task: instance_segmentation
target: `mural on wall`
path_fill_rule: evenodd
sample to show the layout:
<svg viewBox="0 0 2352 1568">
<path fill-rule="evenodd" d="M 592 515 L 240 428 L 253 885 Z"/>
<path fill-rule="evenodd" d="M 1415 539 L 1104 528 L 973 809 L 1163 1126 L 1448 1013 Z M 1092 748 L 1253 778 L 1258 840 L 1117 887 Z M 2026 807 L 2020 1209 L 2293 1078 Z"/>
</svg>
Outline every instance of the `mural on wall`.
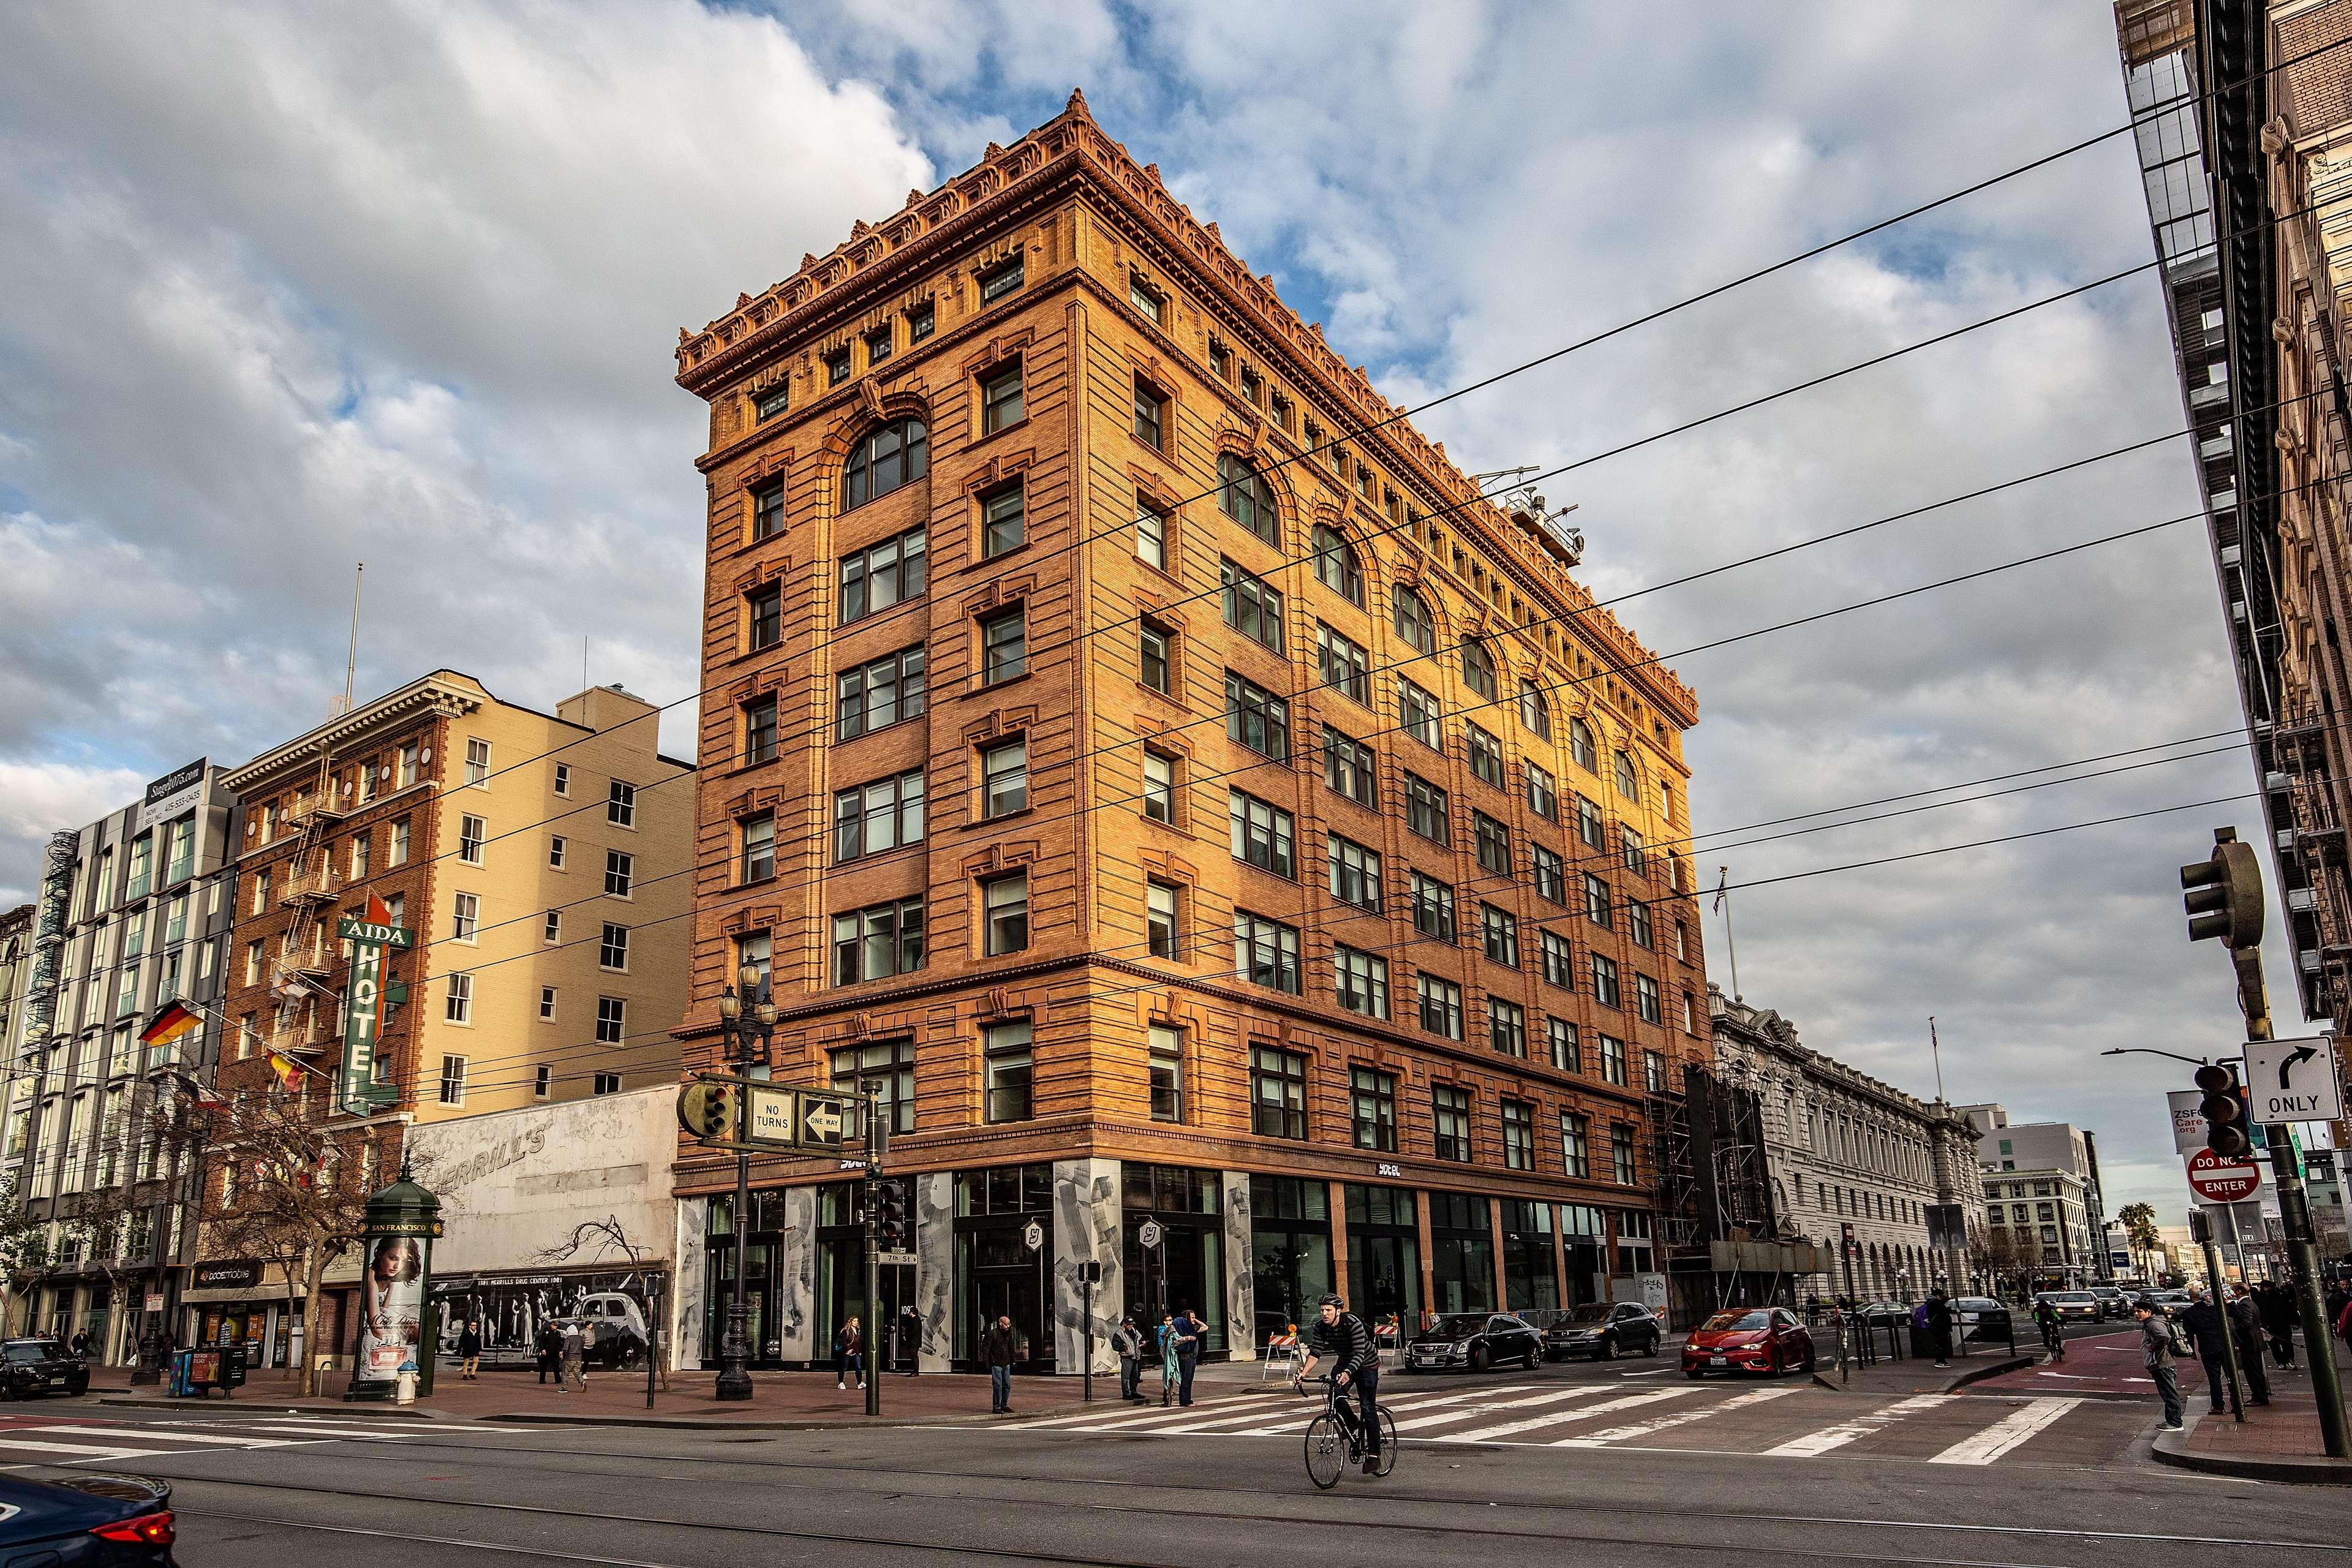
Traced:
<svg viewBox="0 0 2352 1568">
<path fill-rule="evenodd" d="M 434 1280 L 439 1355 L 454 1361 L 460 1334 L 468 1321 L 480 1324 L 484 1363 L 492 1365 L 533 1365 L 537 1336 L 543 1326 L 578 1321 L 593 1332 L 587 1356 L 589 1364 L 625 1367 L 643 1364 L 654 1294 L 668 1288 L 666 1271 L 614 1271 L 604 1272 L 452 1278 Z"/>
</svg>

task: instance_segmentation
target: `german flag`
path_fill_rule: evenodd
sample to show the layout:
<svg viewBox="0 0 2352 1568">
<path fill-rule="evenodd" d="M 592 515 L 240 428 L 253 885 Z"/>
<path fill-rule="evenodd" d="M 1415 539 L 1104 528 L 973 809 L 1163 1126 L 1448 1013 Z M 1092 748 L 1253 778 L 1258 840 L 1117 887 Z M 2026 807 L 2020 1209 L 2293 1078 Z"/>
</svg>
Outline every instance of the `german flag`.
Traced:
<svg viewBox="0 0 2352 1568">
<path fill-rule="evenodd" d="M 174 1001 L 159 1009 L 139 1036 L 142 1043 L 151 1047 L 168 1046 L 201 1030 L 204 1022 L 199 1015 L 181 1002 Z"/>
</svg>

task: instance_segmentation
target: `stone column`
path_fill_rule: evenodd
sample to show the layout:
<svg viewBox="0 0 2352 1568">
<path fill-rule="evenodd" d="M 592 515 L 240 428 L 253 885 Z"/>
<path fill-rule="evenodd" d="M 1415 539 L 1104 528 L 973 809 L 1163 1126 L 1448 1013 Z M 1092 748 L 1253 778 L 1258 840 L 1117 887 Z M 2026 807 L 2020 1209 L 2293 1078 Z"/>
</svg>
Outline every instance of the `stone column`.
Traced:
<svg viewBox="0 0 2352 1568">
<path fill-rule="evenodd" d="M 1565 1310 L 1569 1302 L 1568 1279 L 1565 1255 L 1567 1245 L 1563 1205 L 1547 1204 L 1553 1224 L 1553 1261 L 1556 1282 L 1557 1300 L 1560 1309 Z"/>
<path fill-rule="evenodd" d="M 1430 1195 L 1426 1189 L 1414 1188 L 1420 1283 L 1420 1314 L 1425 1316 L 1434 1309 L 1433 1260 Z M 1415 1321 L 1401 1323 L 1402 1340 L 1408 1341 L 1421 1330 L 1421 1321 Z"/>
<path fill-rule="evenodd" d="M 954 1175 L 952 1172 L 924 1173 L 912 1178 L 917 1260 L 915 1300 L 924 1321 L 918 1365 L 922 1373 L 944 1373 L 950 1370 L 953 1348 L 952 1304 L 954 1247 Z"/>
<path fill-rule="evenodd" d="M 1485 1200 L 1488 1209 L 1490 1236 L 1490 1258 L 1496 1311 L 1509 1311 L 1505 1256 L 1505 1239 L 1499 1207 L 1500 1199 L 1490 1196 Z"/>
<path fill-rule="evenodd" d="M 817 1330 L 813 1321 L 814 1308 L 817 1189 L 809 1185 L 782 1189 L 782 1226 L 774 1241 L 779 1256 L 775 1274 L 780 1300 L 773 1301 L 764 1333 L 765 1342 L 781 1346 L 778 1352 L 784 1361 L 809 1362 L 817 1354 Z M 765 1344 L 753 1346 L 755 1359 L 765 1352 Z M 824 1336 L 829 1349 L 831 1335 L 829 1330 Z"/>
<path fill-rule="evenodd" d="M 1122 1276 L 1123 1236 L 1119 1161 L 1091 1158 L 1054 1162 L 1053 1302 L 1051 1307 L 1056 1370 L 1073 1373 L 1081 1370 L 1086 1341 L 1084 1265 L 1090 1259 L 1099 1264 L 1100 1279 L 1093 1288 L 1094 1372 L 1117 1374 L 1118 1362 L 1108 1342 L 1125 1299 Z"/>
<path fill-rule="evenodd" d="M 1328 1183 L 1328 1203 L 1332 1265 L 1332 1290 L 1342 1297 L 1350 1310 L 1363 1312 L 1362 1305 L 1350 1299 L 1349 1242 L 1345 1204 L 1345 1183 L 1334 1179 Z M 1304 1304 L 1311 1310 L 1315 1303 Z"/>
<path fill-rule="evenodd" d="M 670 1340 L 672 1371 L 699 1364 L 703 1353 L 702 1340 L 709 1276 L 708 1258 L 709 1198 L 687 1198 L 677 1205 L 676 1265 L 671 1286 L 669 1322 L 666 1325 Z"/>
<path fill-rule="evenodd" d="M 1228 1358 L 1235 1362 L 1257 1360 L 1259 1352 L 1256 1336 L 1255 1279 L 1251 1266 L 1254 1253 L 1249 1173 L 1227 1169 L 1222 1174 Z"/>
</svg>

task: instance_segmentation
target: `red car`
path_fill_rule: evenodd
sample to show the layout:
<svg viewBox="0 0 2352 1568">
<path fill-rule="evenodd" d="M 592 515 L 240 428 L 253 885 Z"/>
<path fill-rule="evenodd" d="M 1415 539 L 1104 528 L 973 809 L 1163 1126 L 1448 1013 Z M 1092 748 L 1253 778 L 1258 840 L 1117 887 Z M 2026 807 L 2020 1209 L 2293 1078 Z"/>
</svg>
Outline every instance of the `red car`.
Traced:
<svg viewBox="0 0 2352 1568">
<path fill-rule="evenodd" d="M 1687 1337 L 1682 1352 L 1682 1369 L 1686 1378 L 1698 1379 L 1712 1372 L 1748 1371 L 1773 1376 L 1792 1368 L 1808 1373 L 1814 1369 L 1815 1351 L 1807 1330 L 1787 1309 L 1746 1309 L 1717 1313 Z"/>
</svg>

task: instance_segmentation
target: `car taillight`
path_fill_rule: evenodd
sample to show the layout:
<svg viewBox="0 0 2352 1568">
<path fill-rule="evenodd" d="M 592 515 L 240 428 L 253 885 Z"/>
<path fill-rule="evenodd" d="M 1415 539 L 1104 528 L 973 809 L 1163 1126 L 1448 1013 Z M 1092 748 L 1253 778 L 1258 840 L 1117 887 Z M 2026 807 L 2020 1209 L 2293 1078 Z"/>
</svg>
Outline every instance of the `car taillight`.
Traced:
<svg viewBox="0 0 2352 1568">
<path fill-rule="evenodd" d="M 118 1542 L 168 1547 L 175 1542 L 174 1515 L 168 1510 L 141 1515 L 94 1529 L 90 1533 L 99 1538 Z"/>
</svg>

